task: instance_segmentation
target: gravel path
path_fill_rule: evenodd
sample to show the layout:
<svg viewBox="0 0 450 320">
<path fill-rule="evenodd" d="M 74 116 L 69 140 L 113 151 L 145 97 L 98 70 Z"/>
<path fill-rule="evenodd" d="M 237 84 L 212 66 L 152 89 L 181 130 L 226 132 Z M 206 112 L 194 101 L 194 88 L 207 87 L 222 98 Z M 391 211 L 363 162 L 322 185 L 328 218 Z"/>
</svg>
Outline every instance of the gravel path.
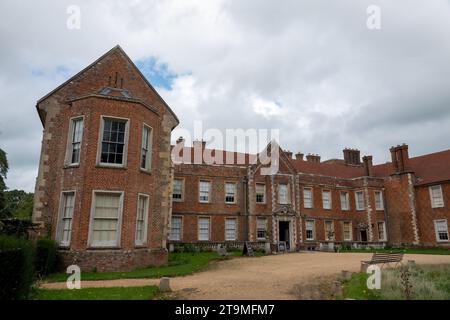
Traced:
<svg viewBox="0 0 450 320">
<path fill-rule="evenodd" d="M 370 260 L 371 253 L 338 253 L 303 252 L 259 257 L 239 258 L 213 263 L 208 270 L 184 277 L 171 278 L 171 287 L 181 299 L 288 299 L 295 299 L 296 297 L 293 291 L 294 286 L 315 278 L 336 274 L 342 270 L 359 271 L 361 260 Z M 109 287 L 159 285 L 159 279 L 122 279 L 118 280 L 96 281 L 82 281 L 82 288 L 95 287 Z M 404 256 L 404 261 L 414 260 L 419 264 L 434 264 L 443 263 L 450 264 L 450 255 L 413 255 L 409 254 Z M 65 288 L 65 283 L 46 283 L 41 285 L 42 288 L 54 289 Z"/>
</svg>

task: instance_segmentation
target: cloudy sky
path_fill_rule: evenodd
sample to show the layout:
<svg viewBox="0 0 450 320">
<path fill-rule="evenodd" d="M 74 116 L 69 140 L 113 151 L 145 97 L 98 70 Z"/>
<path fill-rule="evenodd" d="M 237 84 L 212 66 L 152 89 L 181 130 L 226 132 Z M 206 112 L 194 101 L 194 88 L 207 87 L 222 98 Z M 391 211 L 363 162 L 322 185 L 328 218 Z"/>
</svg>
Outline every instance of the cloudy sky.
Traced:
<svg viewBox="0 0 450 320">
<path fill-rule="evenodd" d="M 324 159 L 341 157 L 343 147 L 358 147 L 363 154 L 373 154 L 375 164 L 389 160 L 389 146 L 405 142 L 410 145 L 410 154 L 414 156 L 450 148 L 450 2 L 446 0 L 423 1 L 299 0 L 268 1 L 264 0 L 132 1 L 36 1 L 0 0 L 0 147 L 8 153 L 10 168 L 7 183 L 8 187 L 34 191 L 43 129 L 34 106 L 38 99 L 117 44 L 121 45 L 178 115 L 181 121 L 180 128 L 192 129 L 195 120 L 202 121 L 205 128 L 279 129 L 281 146 L 294 152 L 317 153 Z M 381 29 L 371 29 L 367 27 L 369 5 L 377 5 L 381 10 Z M 75 4 L 81 11 L 80 29 L 69 29 L 67 8 Z"/>
</svg>

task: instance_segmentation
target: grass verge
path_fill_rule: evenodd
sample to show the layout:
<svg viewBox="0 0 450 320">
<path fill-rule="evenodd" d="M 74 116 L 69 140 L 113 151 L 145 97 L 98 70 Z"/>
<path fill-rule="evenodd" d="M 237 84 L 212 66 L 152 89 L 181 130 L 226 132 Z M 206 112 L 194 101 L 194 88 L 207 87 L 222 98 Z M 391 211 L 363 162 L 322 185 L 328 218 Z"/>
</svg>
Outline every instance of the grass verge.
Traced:
<svg viewBox="0 0 450 320">
<path fill-rule="evenodd" d="M 226 257 L 221 257 L 215 252 L 197 252 L 193 253 L 170 253 L 169 258 L 168 265 L 159 267 L 150 267 L 137 269 L 129 272 L 81 272 L 81 280 L 104 280 L 125 279 L 148 278 L 159 278 L 165 276 L 171 277 L 188 275 L 205 269 L 211 261 L 229 259 L 229 257 L 240 255 L 240 252 L 230 252 L 230 255 Z M 48 276 L 43 280 L 46 282 L 63 282 L 67 280 L 68 275 L 65 273 L 57 273 Z"/>
<path fill-rule="evenodd" d="M 439 248 L 426 248 L 428 249 L 422 248 L 391 248 L 379 249 L 375 249 L 369 248 L 371 249 L 341 249 L 340 252 L 345 253 L 376 253 L 374 252 L 380 253 L 399 252 L 403 252 L 406 254 L 422 254 L 443 255 L 450 255 L 450 251 L 449 249 Z"/>
<path fill-rule="evenodd" d="M 408 275 L 408 279 L 411 286 L 411 292 L 410 299 L 417 300 L 450 300 L 450 265 L 444 264 L 440 265 L 422 265 L 409 268 Z M 404 271 L 400 268 L 395 269 L 388 269 L 382 270 L 381 290 L 368 290 L 366 283 L 368 275 L 363 273 L 354 274 L 351 279 L 343 283 L 343 292 L 344 298 L 363 300 L 404 300 L 407 298 L 405 290 L 405 286 L 401 276 Z"/>
<path fill-rule="evenodd" d="M 71 290 L 67 289 L 35 289 L 33 293 L 33 299 L 36 300 L 149 300 L 154 298 L 159 292 L 158 286 L 144 286 L 142 287 L 121 287 L 99 288 L 95 288 L 75 289 Z"/>
</svg>

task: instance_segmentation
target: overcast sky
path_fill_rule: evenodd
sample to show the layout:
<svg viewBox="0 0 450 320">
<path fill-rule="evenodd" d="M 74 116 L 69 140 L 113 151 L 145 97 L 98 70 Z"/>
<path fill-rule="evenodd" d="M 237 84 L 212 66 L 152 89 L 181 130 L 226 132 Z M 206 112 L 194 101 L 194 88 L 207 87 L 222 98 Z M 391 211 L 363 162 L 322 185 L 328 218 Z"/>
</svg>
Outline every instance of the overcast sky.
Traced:
<svg viewBox="0 0 450 320">
<path fill-rule="evenodd" d="M 342 157 L 343 147 L 359 148 L 362 154 L 373 154 L 375 163 L 383 163 L 389 159 L 388 147 L 405 142 L 409 144 L 411 156 L 450 149 L 450 4 L 448 0 L 386 1 L 341 0 L 281 1 L 246 0 L 226 1 L 205 0 L 193 1 L 36 1 L 0 0 L 0 147 L 8 153 L 10 168 L 7 184 L 10 189 L 17 188 L 33 191 L 38 165 L 42 134 L 42 127 L 34 106 L 38 99 L 100 56 L 115 45 L 120 44 L 141 69 L 180 118 L 180 128 L 192 129 L 194 120 L 202 120 L 205 128 L 279 129 L 281 146 L 294 152 L 317 153 L 324 159 Z M 381 30 L 367 29 L 367 7 L 373 4 L 381 8 Z M 81 29 L 67 29 L 67 7 L 72 4 L 79 6 L 81 13 Z"/>
</svg>

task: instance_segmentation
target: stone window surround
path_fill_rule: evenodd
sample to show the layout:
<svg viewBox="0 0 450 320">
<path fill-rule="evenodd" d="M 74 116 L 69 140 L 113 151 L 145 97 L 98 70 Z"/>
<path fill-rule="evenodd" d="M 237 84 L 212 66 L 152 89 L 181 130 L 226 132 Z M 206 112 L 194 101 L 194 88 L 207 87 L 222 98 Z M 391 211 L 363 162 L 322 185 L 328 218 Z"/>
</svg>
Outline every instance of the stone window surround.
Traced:
<svg viewBox="0 0 450 320">
<path fill-rule="evenodd" d="M 224 200 L 225 204 L 237 204 L 237 193 L 238 185 L 237 181 L 233 181 L 229 180 L 231 181 L 225 181 L 224 184 Z M 229 202 L 226 200 L 227 192 L 226 188 L 227 184 L 234 184 L 234 200 L 233 202 Z"/>
<path fill-rule="evenodd" d="M 434 227 L 435 231 L 436 241 L 439 243 L 447 243 L 450 241 L 450 237 L 448 227 L 448 223 L 447 219 L 435 219 L 437 220 L 433 220 Z M 440 222 L 445 222 L 445 223 L 447 227 L 447 240 L 441 240 L 439 239 L 439 235 L 437 226 L 438 225 L 436 224 Z"/>
<path fill-rule="evenodd" d="M 197 198 L 199 203 L 203 203 L 204 204 L 208 203 L 212 203 L 211 199 L 212 197 L 212 180 L 210 179 L 206 179 L 200 178 L 198 181 L 198 198 Z M 208 201 L 206 201 L 200 200 L 200 188 L 201 182 L 207 182 L 209 183 L 208 196 Z"/>
<path fill-rule="evenodd" d="M 205 216 L 201 215 L 203 216 L 197 216 L 197 240 L 201 242 L 207 242 L 211 241 L 211 216 Z M 200 220 L 202 219 L 208 219 L 208 239 L 206 240 L 200 240 Z"/>
<path fill-rule="evenodd" d="M 58 217 L 56 229 L 56 240 L 59 246 L 62 247 L 69 247 L 71 239 L 72 228 L 71 226 L 71 230 L 69 238 L 67 243 L 61 243 L 60 239 L 61 241 L 62 234 L 61 232 L 63 212 L 64 208 L 64 204 L 63 200 L 65 194 L 73 194 L 74 202 L 74 206 L 72 216 L 72 227 L 73 225 L 73 220 L 75 212 L 76 194 L 76 190 L 74 189 L 72 190 L 65 190 L 61 191 L 59 202 Z"/>
<path fill-rule="evenodd" d="M 130 124 L 131 120 L 128 118 L 112 116 L 102 114 L 100 117 L 100 122 L 97 148 L 97 152 L 96 165 L 101 167 L 116 168 L 127 168 L 127 161 L 129 133 Z M 104 119 L 108 119 L 125 121 L 125 129 L 124 146 L 122 164 L 117 164 L 105 163 L 101 162 L 101 158 L 104 126 Z"/>
<path fill-rule="evenodd" d="M 143 246 L 145 245 L 147 241 L 148 223 L 149 210 L 150 200 L 150 196 L 147 194 L 142 193 L 138 193 L 136 211 L 137 211 L 136 216 L 136 220 L 135 241 L 135 245 L 138 246 Z M 138 241 L 138 239 L 136 239 L 137 231 L 137 221 L 139 213 L 139 199 L 142 197 L 146 198 L 146 203 L 145 201 L 146 208 L 144 209 L 143 234 L 142 241 Z"/>
<path fill-rule="evenodd" d="M 441 185 L 434 185 L 428 187 L 429 191 L 431 206 L 431 208 L 441 208 L 445 206 L 444 201 L 442 187 Z M 440 193 L 440 199 L 442 203 L 443 204 L 439 205 L 435 204 L 432 192 L 433 188 L 437 188 L 438 186 Z"/>
<path fill-rule="evenodd" d="M 116 248 L 120 248 L 121 244 L 121 232 L 123 212 L 124 195 L 124 191 L 106 190 L 92 190 L 92 197 L 90 213 L 89 227 L 88 240 L 88 249 Z M 116 243 L 112 245 L 98 245 L 92 244 L 93 240 L 93 229 L 94 213 L 95 207 L 96 193 L 111 193 L 120 194 L 119 211 Z"/>
<path fill-rule="evenodd" d="M 235 217 L 225 217 L 224 224 L 224 237 L 225 241 L 236 241 L 238 237 L 238 219 Z M 227 228 L 226 221 L 228 220 L 233 220 L 235 221 L 234 230 L 235 234 L 234 235 L 234 239 L 227 239 Z"/>
<path fill-rule="evenodd" d="M 171 236 L 172 230 L 172 222 L 171 220 L 171 225 L 169 237 L 170 241 L 183 241 L 183 226 L 184 220 L 182 215 L 178 215 L 174 214 L 176 215 L 172 215 L 171 219 L 175 218 L 180 219 L 180 239 L 176 240 L 172 239 Z"/>
<path fill-rule="evenodd" d="M 141 142 L 140 157 L 139 166 L 141 171 L 147 172 L 151 172 L 152 167 L 153 143 L 153 131 L 154 131 L 152 127 L 144 122 L 143 121 L 142 132 Z M 147 145 L 148 151 L 148 155 L 146 161 L 147 168 L 143 168 L 141 165 L 142 163 L 142 140 L 144 136 L 144 131 L 145 129 L 149 129 L 149 135 Z"/>
<path fill-rule="evenodd" d="M 85 117 L 84 115 L 77 115 L 79 116 L 74 116 L 69 119 L 69 124 L 67 141 L 65 159 L 65 167 L 76 167 L 80 165 L 81 159 L 81 152 L 83 140 L 84 133 Z M 80 151 L 79 160 L 76 164 L 71 162 L 72 154 L 72 142 L 74 126 L 74 122 L 78 120 L 82 120 L 83 122 L 83 129 L 80 140 Z"/>
<path fill-rule="evenodd" d="M 181 181 L 181 189 L 182 187 L 181 194 L 181 199 L 173 198 L 173 189 L 172 192 L 172 197 L 171 195 L 172 201 L 177 202 L 184 202 L 185 184 L 185 178 L 183 177 L 178 177 L 173 179 L 174 181 L 176 180 Z"/>
</svg>

